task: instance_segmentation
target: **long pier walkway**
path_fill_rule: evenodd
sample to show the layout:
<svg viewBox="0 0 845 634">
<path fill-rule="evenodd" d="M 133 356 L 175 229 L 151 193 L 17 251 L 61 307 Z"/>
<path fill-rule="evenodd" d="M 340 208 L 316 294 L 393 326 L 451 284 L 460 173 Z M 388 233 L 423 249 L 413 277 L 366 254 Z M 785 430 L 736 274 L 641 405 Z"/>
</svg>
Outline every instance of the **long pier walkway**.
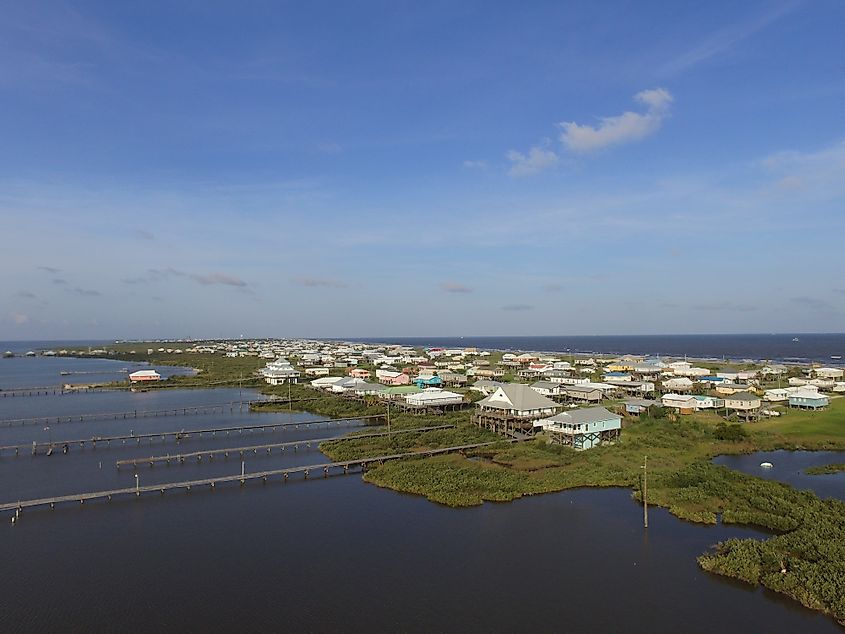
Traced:
<svg viewBox="0 0 845 634">
<path fill-rule="evenodd" d="M 36 396 L 59 395 L 75 393 L 81 390 L 66 390 L 63 386 L 56 385 L 54 386 L 49 386 L 27 387 L 0 389 L 0 398 L 4 398 L 28 396 Z"/>
<path fill-rule="evenodd" d="M 216 456 L 228 457 L 230 453 L 237 454 L 242 457 L 246 453 L 251 452 L 256 455 L 259 450 L 265 451 L 269 456 L 274 448 L 283 451 L 292 446 L 296 452 L 299 446 L 305 446 L 309 448 L 313 445 L 318 445 L 323 442 L 350 440 L 388 436 L 416 432 L 423 432 L 453 428 L 454 424 L 443 425 L 405 429 L 348 436 L 317 438 L 240 447 L 212 449 L 180 454 L 171 454 L 138 458 L 118 460 L 115 464 L 118 469 L 122 466 L 131 466 L 136 467 L 140 464 L 147 464 L 151 467 L 158 463 L 182 463 L 190 459 L 196 459 L 198 463 L 204 458 L 212 459 Z"/>
<path fill-rule="evenodd" d="M 224 413 L 228 409 L 230 413 L 235 413 L 235 407 L 240 413 L 245 409 L 261 413 L 284 413 L 279 410 L 270 410 L 262 412 L 260 408 L 253 408 L 253 405 L 264 404 L 285 405 L 308 400 L 316 400 L 313 398 L 289 400 L 285 399 L 270 398 L 266 399 L 242 400 L 219 403 L 155 410 L 138 410 L 85 414 L 9 419 L 0 419 L 0 427 L 8 427 L 41 424 L 47 425 L 69 423 L 167 416 Z"/>
<path fill-rule="evenodd" d="M 432 456 L 465 451 L 495 444 L 499 442 L 519 442 L 515 438 L 510 440 L 485 442 L 420 451 L 371 457 L 347 461 L 323 463 L 318 464 L 223 476 L 187 481 L 140 486 L 109 490 L 10 502 L 0 504 L 0 511 L 15 511 L 14 523 L 24 509 L 46 506 L 53 508 L 57 504 L 68 502 L 76 502 L 83 504 L 88 501 L 99 500 L 110 500 L 117 496 L 134 495 L 139 497 L 143 493 L 158 492 L 163 495 L 166 491 L 182 489 L 189 491 L 193 488 L 206 486 L 213 489 L 219 484 L 238 482 L 243 485 L 248 481 L 260 479 L 264 482 L 277 477 L 286 483 L 291 475 L 302 473 L 307 480 L 312 472 L 322 473 L 323 477 L 328 477 L 332 471 L 342 470 L 343 475 L 349 473 L 350 469 L 359 468 L 365 471 L 371 464 L 381 464 L 390 461 Z"/>
<path fill-rule="evenodd" d="M 229 413 L 242 412 L 245 407 L 249 408 L 252 403 L 264 402 L 260 400 L 237 401 L 155 410 L 138 410 L 69 415 L 7 419 L 0 419 L 0 427 L 8 427 L 41 424 L 49 425 L 76 422 L 84 422 L 182 415 L 191 415 L 223 413 L 228 409 Z"/>
<path fill-rule="evenodd" d="M 170 437 L 180 441 L 196 436 L 201 438 L 204 433 L 215 437 L 218 433 L 229 435 L 233 433 L 242 433 L 246 431 L 271 431 L 315 427 L 347 426 L 357 421 L 383 420 L 385 415 L 375 415 L 285 423 L 255 424 L 187 430 L 182 430 L 137 434 L 106 436 L 96 436 L 89 438 L 69 440 L 50 440 L 46 442 L 34 442 L 27 444 L 21 444 L 0 446 L 0 457 L 5 452 L 14 451 L 15 455 L 19 455 L 21 451 L 31 451 L 32 455 L 37 455 L 38 449 L 43 449 L 52 455 L 51 449 L 61 448 L 65 454 L 71 446 L 78 446 L 83 449 L 87 443 L 96 448 L 98 443 L 102 446 L 110 447 L 111 442 L 123 441 L 122 443 L 133 440 L 140 444 L 142 440 L 151 440 L 159 438 L 164 442 Z"/>
</svg>

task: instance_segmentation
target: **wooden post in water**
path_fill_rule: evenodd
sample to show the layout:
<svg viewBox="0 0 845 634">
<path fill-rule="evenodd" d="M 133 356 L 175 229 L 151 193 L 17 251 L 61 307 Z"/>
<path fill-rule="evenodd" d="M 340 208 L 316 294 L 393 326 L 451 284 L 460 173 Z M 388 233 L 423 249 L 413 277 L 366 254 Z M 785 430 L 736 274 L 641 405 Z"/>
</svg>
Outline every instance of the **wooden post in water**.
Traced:
<svg viewBox="0 0 845 634">
<path fill-rule="evenodd" d="M 648 529 L 648 516 L 647 493 L 647 456 L 648 455 L 644 456 L 643 473 L 643 502 L 644 524 L 644 528 Z"/>
</svg>

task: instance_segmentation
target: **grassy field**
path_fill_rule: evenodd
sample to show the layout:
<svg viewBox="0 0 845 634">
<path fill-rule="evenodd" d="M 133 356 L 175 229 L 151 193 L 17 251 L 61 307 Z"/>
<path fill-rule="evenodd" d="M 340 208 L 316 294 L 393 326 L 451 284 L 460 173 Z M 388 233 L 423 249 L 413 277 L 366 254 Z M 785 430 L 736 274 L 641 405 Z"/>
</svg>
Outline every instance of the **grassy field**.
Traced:
<svg viewBox="0 0 845 634">
<path fill-rule="evenodd" d="M 834 463 L 830 464 L 806 468 L 804 473 L 808 475 L 828 475 L 845 472 L 845 463 Z"/>
</svg>

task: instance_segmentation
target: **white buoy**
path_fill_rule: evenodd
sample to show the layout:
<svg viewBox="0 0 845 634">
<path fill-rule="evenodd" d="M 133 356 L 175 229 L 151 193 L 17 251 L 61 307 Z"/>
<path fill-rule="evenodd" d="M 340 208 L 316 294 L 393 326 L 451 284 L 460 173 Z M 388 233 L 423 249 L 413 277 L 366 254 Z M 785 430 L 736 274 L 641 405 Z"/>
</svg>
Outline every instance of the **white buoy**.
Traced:
<svg viewBox="0 0 845 634">
<path fill-rule="evenodd" d="M 773 463 L 769 462 L 762 462 L 761 464 L 760 462 L 760 467 L 765 469 L 769 469 L 773 467 L 774 466 Z"/>
</svg>

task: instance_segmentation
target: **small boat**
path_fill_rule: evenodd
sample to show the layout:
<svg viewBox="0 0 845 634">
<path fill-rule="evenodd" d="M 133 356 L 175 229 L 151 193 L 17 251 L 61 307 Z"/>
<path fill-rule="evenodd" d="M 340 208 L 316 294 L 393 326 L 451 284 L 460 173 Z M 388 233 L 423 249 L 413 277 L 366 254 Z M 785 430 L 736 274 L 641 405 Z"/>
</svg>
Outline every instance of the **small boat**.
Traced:
<svg viewBox="0 0 845 634">
<path fill-rule="evenodd" d="M 831 358 L 833 360 L 841 360 L 842 358 L 842 356 L 840 355 L 831 355 L 830 359 Z"/>
<path fill-rule="evenodd" d="M 27 357 L 35 357 L 36 355 L 37 354 L 33 351 L 29 351 L 24 355 Z"/>
<path fill-rule="evenodd" d="M 794 342 L 799 342 L 799 338 L 797 337 L 795 337 L 791 340 Z"/>
<path fill-rule="evenodd" d="M 760 465 L 761 468 L 768 469 L 773 468 L 773 463 L 769 462 L 764 462 L 760 463 Z"/>
<path fill-rule="evenodd" d="M 4 352 L 3 357 L 6 358 L 10 358 L 14 357 L 14 353 L 8 350 Z"/>
</svg>

